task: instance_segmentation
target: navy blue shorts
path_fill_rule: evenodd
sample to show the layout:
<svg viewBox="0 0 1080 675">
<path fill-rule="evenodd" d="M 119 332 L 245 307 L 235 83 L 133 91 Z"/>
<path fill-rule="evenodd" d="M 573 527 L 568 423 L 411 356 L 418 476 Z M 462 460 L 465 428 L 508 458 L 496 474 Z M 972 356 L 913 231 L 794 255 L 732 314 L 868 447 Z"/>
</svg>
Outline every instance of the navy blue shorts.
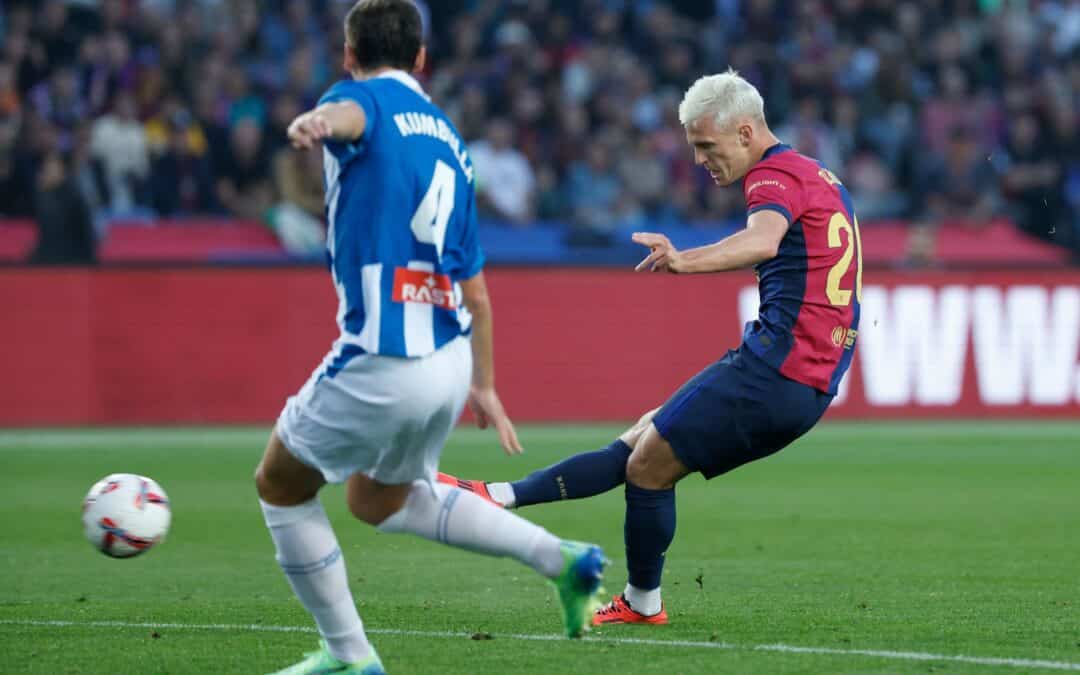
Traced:
<svg viewBox="0 0 1080 675">
<path fill-rule="evenodd" d="M 823 415 L 833 397 L 814 388 L 785 377 L 742 345 L 738 350 L 732 350 L 689 380 L 666 402 L 654 418 L 653 423 L 661 435 L 673 448 L 676 455 L 690 470 L 701 472 L 708 480 L 745 464 L 779 451 L 808 431 Z"/>
</svg>

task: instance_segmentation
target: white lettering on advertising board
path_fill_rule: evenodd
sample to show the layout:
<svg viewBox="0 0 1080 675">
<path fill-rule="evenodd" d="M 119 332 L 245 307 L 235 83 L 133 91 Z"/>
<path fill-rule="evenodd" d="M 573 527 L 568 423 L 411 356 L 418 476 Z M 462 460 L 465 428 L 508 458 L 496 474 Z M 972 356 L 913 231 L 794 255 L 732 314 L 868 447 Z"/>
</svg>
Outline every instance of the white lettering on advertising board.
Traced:
<svg viewBox="0 0 1080 675">
<path fill-rule="evenodd" d="M 964 393 L 965 369 L 969 360 L 974 363 L 976 391 L 965 392 L 969 396 L 977 395 L 983 405 L 1002 406 L 1026 404 L 1052 406 L 1080 402 L 1080 288 L 1069 286 L 1050 288 L 1029 285 L 968 287 L 955 284 L 939 288 L 923 285 L 903 285 L 894 287 L 868 286 L 864 289 L 858 340 L 853 367 L 860 370 L 864 398 L 871 406 L 950 406 L 959 403 Z M 739 294 L 739 313 L 742 324 L 757 317 L 758 289 L 747 286 Z M 847 376 L 834 405 L 846 399 Z"/>
</svg>

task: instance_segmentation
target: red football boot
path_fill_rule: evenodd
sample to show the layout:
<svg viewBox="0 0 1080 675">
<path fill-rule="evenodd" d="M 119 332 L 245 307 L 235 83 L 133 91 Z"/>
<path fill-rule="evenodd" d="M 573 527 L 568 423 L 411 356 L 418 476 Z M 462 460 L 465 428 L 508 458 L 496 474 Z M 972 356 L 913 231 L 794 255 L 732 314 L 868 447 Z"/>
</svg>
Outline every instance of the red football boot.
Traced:
<svg viewBox="0 0 1080 675">
<path fill-rule="evenodd" d="M 659 613 L 652 615 L 644 615 L 631 608 L 622 594 L 616 596 L 607 604 L 598 609 L 594 614 L 592 620 L 592 626 L 598 626 L 612 624 L 638 624 L 663 625 L 668 623 L 668 615 L 662 605 Z"/>
<path fill-rule="evenodd" d="M 497 506 L 503 509 L 504 505 L 499 502 L 492 497 L 488 490 L 485 482 L 477 480 L 473 480 L 461 479 L 445 473 L 437 472 L 437 481 L 463 490 L 469 491 Z"/>
</svg>

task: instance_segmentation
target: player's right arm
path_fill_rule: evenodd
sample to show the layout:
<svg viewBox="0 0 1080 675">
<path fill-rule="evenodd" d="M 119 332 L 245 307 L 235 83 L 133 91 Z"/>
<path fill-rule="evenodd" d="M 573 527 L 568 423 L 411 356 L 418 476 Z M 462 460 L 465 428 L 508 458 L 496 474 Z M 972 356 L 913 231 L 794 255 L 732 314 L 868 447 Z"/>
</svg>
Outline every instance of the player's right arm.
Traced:
<svg viewBox="0 0 1080 675">
<path fill-rule="evenodd" d="M 362 107 L 349 99 L 324 103 L 315 108 L 296 117 L 289 125 L 287 135 L 294 148 L 301 149 L 309 149 L 326 139 L 341 142 L 351 142 L 361 138 L 366 127 L 367 117 Z"/>
<path fill-rule="evenodd" d="M 499 436 L 502 447 L 507 454 L 517 454 L 523 452 L 514 427 L 503 407 L 495 389 L 493 346 L 493 321 L 491 303 L 482 270 L 470 278 L 460 282 L 464 304 L 472 315 L 472 336 L 473 372 L 468 404 L 481 428 L 486 428 L 489 423 L 494 426 Z"/>
<path fill-rule="evenodd" d="M 746 176 L 743 183 L 748 215 L 747 228 L 714 244 L 684 251 L 677 250 L 664 235 L 653 233 L 635 233 L 632 241 L 650 248 L 650 254 L 636 267 L 637 271 L 647 270 L 677 273 L 703 273 L 725 271 L 753 266 L 775 257 L 791 223 L 796 221 L 803 210 L 804 191 L 798 176 L 787 170 L 774 167 L 754 167 Z"/>
<path fill-rule="evenodd" d="M 733 270 L 752 266 L 770 259 L 776 256 L 781 242 L 789 227 L 786 217 L 776 211 L 762 210 L 751 214 L 745 229 L 714 244 L 681 251 L 674 247 L 665 235 L 654 233 L 634 233 L 631 240 L 650 249 L 650 253 L 634 270 L 664 271 L 682 274 L 705 273 Z"/>
</svg>

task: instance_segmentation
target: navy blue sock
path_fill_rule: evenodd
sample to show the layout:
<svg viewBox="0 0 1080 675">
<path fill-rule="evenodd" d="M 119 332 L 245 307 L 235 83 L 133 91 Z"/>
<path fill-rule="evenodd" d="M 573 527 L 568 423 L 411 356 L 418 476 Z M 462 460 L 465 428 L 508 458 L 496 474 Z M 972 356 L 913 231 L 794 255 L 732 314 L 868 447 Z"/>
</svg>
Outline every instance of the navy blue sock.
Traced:
<svg viewBox="0 0 1080 675">
<path fill-rule="evenodd" d="M 625 491 L 626 497 L 626 511 L 624 533 L 630 585 L 646 591 L 660 587 L 665 553 L 673 540 L 676 528 L 676 505 L 674 488 L 659 490 L 644 489 L 627 482 Z"/>
<path fill-rule="evenodd" d="M 521 480 L 512 483 L 517 507 L 528 505 L 588 497 L 611 490 L 624 482 L 627 461 L 632 449 L 625 443 L 618 439 L 602 450 L 579 454 L 533 473 Z"/>
</svg>

